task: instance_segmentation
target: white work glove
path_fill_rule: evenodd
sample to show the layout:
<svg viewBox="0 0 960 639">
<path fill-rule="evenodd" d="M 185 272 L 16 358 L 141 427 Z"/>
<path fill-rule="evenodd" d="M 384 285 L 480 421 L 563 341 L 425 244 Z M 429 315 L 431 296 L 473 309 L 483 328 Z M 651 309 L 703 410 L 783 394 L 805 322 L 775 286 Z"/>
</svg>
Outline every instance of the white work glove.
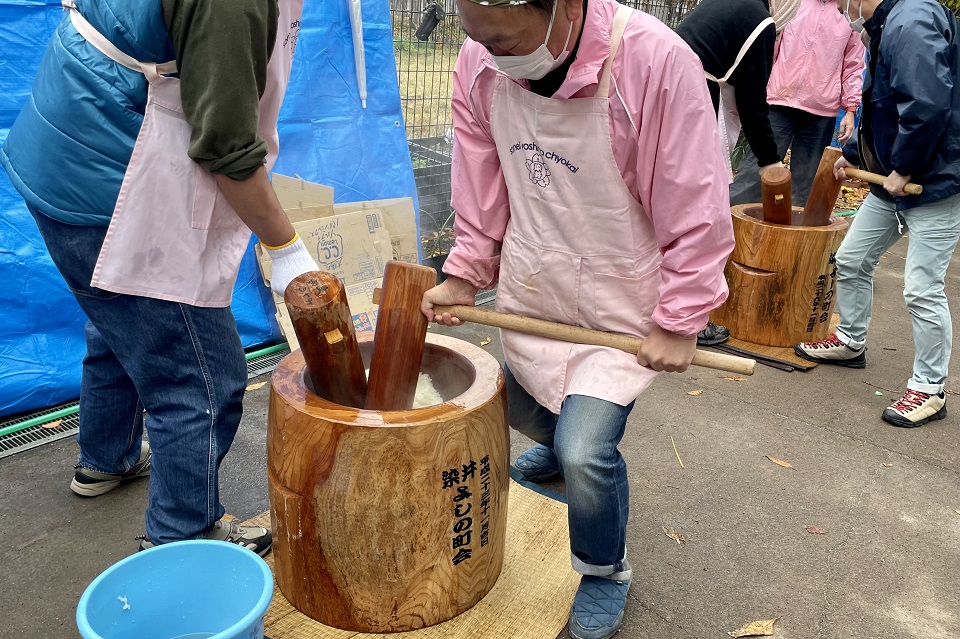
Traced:
<svg viewBox="0 0 960 639">
<path fill-rule="evenodd" d="M 297 237 L 293 242 L 281 248 L 274 249 L 264 246 L 272 260 L 270 279 L 272 291 L 282 298 L 287 287 L 293 279 L 304 273 L 319 270 L 318 266 L 301 239 Z"/>
</svg>

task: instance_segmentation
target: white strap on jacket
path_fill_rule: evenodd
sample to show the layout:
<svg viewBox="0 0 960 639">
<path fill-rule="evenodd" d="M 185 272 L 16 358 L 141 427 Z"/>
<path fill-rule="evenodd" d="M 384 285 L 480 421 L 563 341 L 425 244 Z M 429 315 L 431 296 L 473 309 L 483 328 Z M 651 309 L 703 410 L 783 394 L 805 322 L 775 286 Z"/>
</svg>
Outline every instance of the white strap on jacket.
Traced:
<svg viewBox="0 0 960 639">
<path fill-rule="evenodd" d="M 722 78 L 719 79 L 705 70 L 704 74 L 708 80 L 721 84 L 725 84 L 736 70 L 750 48 L 767 26 L 775 25 L 774 19 L 770 17 L 761 22 L 755 29 L 747 39 L 738 54 L 733 65 Z"/>
<path fill-rule="evenodd" d="M 607 97 L 609 93 L 610 78 L 612 71 L 612 64 L 621 43 L 624 32 L 631 14 L 631 9 L 623 5 L 619 5 L 616 11 L 611 32 L 611 50 L 603 65 L 596 93 L 596 97 Z"/>
<path fill-rule="evenodd" d="M 156 79 L 161 75 L 177 73 L 177 66 L 175 61 L 163 63 L 147 63 L 141 62 L 123 52 L 93 27 L 87 19 L 78 10 L 75 0 L 62 0 L 62 5 L 65 9 L 70 11 L 71 22 L 76 29 L 90 44 L 104 55 L 119 64 L 133 71 L 142 73 L 151 81 Z"/>
</svg>

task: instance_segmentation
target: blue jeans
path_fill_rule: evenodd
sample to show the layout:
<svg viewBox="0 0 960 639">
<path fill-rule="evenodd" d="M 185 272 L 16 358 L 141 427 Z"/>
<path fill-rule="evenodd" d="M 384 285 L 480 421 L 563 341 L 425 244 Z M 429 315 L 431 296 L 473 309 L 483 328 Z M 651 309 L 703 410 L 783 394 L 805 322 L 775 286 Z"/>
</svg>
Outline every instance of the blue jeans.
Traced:
<svg viewBox="0 0 960 639">
<path fill-rule="evenodd" d="M 146 523 L 146 536 L 155 544 L 202 537 L 225 512 L 219 500 L 218 469 L 239 427 L 247 375 L 244 353 L 230 308 L 203 308 L 137 296 L 117 294 L 91 287 L 90 280 L 107 228 L 65 225 L 31 209 L 52 259 L 89 320 L 85 328 L 87 351 L 82 367 L 78 444 L 80 466 L 105 473 L 122 474 L 138 461 L 145 426 L 153 453 Z"/>
<path fill-rule="evenodd" d="M 794 206 L 805 206 L 824 148 L 830 145 L 836 126 L 836 116 L 819 116 L 798 109 L 771 105 L 769 118 L 778 152 L 782 158 L 791 148 L 790 168 L 792 176 L 792 202 Z M 742 161 L 737 177 L 730 186 L 730 204 L 761 203 L 762 193 L 758 162 L 752 151 L 748 150 Z"/>
<path fill-rule="evenodd" d="M 941 392 L 947 376 L 952 344 L 952 325 L 945 289 L 945 275 L 960 234 L 960 195 L 896 213 L 894 204 L 870 194 L 863 202 L 837 253 L 837 311 L 840 317 L 837 333 L 840 340 L 856 348 L 864 344 L 872 314 L 873 280 L 876 267 L 882 255 L 901 238 L 903 231 L 909 230 L 909 242 L 905 266 L 903 295 L 911 317 L 915 350 L 913 373 L 907 385 L 909 389 L 932 394 Z"/>
<path fill-rule="evenodd" d="M 633 402 L 625 407 L 600 399 L 579 395 L 570 395 L 564 401 L 559 415 L 554 414 L 538 403 L 519 383 L 509 370 L 505 368 L 509 420 L 511 427 L 537 442 L 553 449 L 558 458 L 565 479 L 573 569 L 582 574 L 606 577 L 631 570 L 625 556 L 626 529 L 629 511 L 629 489 L 625 462 L 618 449 Z"/>
</svg>

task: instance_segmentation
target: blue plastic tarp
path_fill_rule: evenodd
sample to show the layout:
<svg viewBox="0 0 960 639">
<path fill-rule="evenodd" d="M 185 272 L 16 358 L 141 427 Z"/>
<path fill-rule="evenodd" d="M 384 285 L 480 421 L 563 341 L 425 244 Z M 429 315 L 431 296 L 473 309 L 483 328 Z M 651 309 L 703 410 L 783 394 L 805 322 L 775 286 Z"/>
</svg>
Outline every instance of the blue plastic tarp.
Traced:
<svg viewBox="0 0 960 639">
<path fill-rule="evenodd" d="M 415 186 L 403 123 L 387 0 L 363 0 L 363 10 L 368 96 L 367 109 L 360 109 L 347 0 L 306 0 L 290 83 L 279 123 L 281 149 L 275 171 L 334 186 L 337 202 L 396 197 L 415 197 Z M 79 397 L 81 361 L 85 351 L 82 328 L 87 320 L 51 262 L 29 213 L 4 173 L 0 172 L 0 321 L 0 416 L 42 408 Z M 59 0 L 0 0 L 0 145 L 26 99 L 48 39 L 62 16 Z M 241 266 L 232 307 L 245 348 L 281 341 L 282 337 L 273 316 L 275 310 L 269 290 L 262 283 L 251 244 Z"/>
</svg>

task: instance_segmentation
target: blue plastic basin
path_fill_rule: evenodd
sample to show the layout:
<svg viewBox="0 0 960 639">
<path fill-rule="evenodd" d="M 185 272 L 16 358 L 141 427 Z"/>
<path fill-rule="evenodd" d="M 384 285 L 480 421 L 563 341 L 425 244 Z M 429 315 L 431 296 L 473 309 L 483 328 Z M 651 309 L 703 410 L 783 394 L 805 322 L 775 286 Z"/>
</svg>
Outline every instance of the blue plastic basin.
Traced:
<svg viewBox="0 0 960 639">
<path fill-rule="evenodd" d="M 77 611 L 77 623 L 83 639 L 261 639 L 263 635 L 263 618 L 273 596 L 273 577 L 267 564 L 253 552 L 234 544 L 219 541 L 198 540 L 171 543 L 133 554 L 108 568 L 89 585 L 80 599 Z"/>
</svg>

